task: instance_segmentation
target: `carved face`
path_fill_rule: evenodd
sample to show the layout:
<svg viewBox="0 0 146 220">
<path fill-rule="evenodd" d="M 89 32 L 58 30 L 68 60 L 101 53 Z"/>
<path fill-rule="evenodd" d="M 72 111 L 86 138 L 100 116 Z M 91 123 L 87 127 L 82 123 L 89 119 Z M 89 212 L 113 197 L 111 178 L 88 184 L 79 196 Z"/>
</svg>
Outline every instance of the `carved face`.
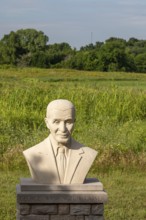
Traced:
<svg viewBox="0 0 146 220">
<path fill-rule="evenodd" d="M 49 114 L 49 117 L 45 118 L 46 124 L 56 142 L 59 144 L 64 144 L 64 145 L 68 143 L 71 137 L 71 134 L 73 130 L 75 118 L 74 111 L 71 109 L 62 110 L 56 109 L 52 109 Z"/>
</svg>

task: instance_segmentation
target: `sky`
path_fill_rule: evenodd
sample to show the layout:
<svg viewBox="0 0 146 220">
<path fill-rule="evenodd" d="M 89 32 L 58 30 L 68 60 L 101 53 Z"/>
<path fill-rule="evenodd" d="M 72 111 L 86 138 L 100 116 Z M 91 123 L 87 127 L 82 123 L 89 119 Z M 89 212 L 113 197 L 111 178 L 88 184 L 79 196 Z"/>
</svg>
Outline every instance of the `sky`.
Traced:
<svg viewBox="0 0 146 220">
<path fill-rule="evenodd" d="M 50 38 L 48 44 L 60 43 L 64 42 L 69 43 L 70 47 L 79 49 L 82 45 L 83 46 L 100 41 L 103 42 L 111 37 L 115 37 L 122 38 L 127 40 L 132 37 L 139 39 L 146 39 L 146 0 L 0 0 L 0 40 L 5 34 L 9 34 L 11 31 L 15 31 L 22 29 L 32 28 L 42 32 Z"/>
</svg>

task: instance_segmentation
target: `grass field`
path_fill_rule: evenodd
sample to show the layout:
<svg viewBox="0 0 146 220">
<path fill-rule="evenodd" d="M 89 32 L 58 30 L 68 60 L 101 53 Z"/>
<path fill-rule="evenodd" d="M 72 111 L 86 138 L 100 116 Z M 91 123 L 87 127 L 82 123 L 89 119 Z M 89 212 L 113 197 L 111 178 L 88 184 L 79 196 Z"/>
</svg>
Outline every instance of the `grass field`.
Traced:
<svg viewBox="0 0 146 220">
<path fill-rule="evenodd" d="M 146 219 L 146 177 L 145 173 L 146 169 L 146 74 L 88 72 L 68 70 L 50 69 L 15 69 L 17 68 L 4 69 L 0 68 L 0 141 L 0 167 L 1 171 L 0 175 L 1 191 L 2 195 L 0 199 L 1 206 L 0 209 L 0 219 L 8 220 L 15 219 L 15 186 L 19 181 L 19 177 L 28 175 L 28 170 L 24 159 L 22 155 L 22 151 L 44 139 L 48 134 L 44 121 L 45 113 L 47 104 L 52 100 L 59 98 L 65 98 L 70 100 L 75 104 L 77 113 L 75 129 L 73 135 L 78 141 L 98 150 L 99 154 L 93 165 L 89 175 L 97 177 L 104 183 L 104 186 L 108 193 L 109 201 L 105 210 L 105 220 L 142 220 Z"/>
</svg>

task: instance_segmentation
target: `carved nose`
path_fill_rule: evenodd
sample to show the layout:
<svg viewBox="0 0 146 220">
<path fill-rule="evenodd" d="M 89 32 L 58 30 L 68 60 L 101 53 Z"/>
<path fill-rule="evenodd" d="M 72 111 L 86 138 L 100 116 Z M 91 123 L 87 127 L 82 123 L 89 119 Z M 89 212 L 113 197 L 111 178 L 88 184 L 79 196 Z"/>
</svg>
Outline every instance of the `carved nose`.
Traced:
<svg viewBox="0 0 146 220">
<path fill-rule="evenodd" d="M 66 130 L 66 126 L 64 122 L 61 122 L 60 124 L 60 128 L 59 126 L 60 131 L 65 132 Z"/>
</svg>

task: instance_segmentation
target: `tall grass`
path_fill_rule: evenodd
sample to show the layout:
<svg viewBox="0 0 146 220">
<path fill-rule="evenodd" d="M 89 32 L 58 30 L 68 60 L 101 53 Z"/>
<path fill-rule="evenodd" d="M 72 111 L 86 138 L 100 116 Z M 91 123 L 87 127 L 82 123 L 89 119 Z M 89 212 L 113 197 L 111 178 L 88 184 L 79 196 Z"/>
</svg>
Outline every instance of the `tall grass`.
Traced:
<svg viewBox="0 0 146 220">
<path fill-rule="evenodd" d="M 62 69 L 60 74 L 54 70 L 47 71 L 29 69 L 19 70 L 14 69 L 0 72 L 1 79 L 1 86 L 0 113 L 1 121 L 0 128 L 1 132 L 0 137 L 1 146 L 0 151 L 0 166 L 4 168 L 19 167 L 25 166 L 24 161 L 21 156 L 22 150 L 35 144 L 47 136 L 48 132 L 45 126 L 44 120 L 47 104 L 54 99 L 63 98 L 71 100 L 76 105 L 76 124 L 74 133 L 74 137 L 85 144 L 99 150 L 100 156 L 97 163 L 107 164 L 107 161 L 114 163 L 118 163 L 119 157 L 122 162 L 129 154 L 126 163 L 131 155 L 136 154 L 137 161 L 141 161 L 141 156 L 146 150 L 146 91 L 145 87 L 141 87 L 141 82 L 145 82 L 146 87 L 146 80 L 145 75 L 138 75 L 132 74 L 127 76 L 131 79 L 131 86 L 121 86 L 116 82 L 123 78 L 123 72 L 116 75 L 112 75 L 112 81 L 107 81 L 110 77 L 102 73 L 84 73 L 70 71 L 70 75 Z M 134 87 L 133 84 L 137 79 L 137 83 Z M 98 80 L 102 78 L 102 82 Z M 144 164 L 146 162 L 142 160 Z"/>
</svg>

